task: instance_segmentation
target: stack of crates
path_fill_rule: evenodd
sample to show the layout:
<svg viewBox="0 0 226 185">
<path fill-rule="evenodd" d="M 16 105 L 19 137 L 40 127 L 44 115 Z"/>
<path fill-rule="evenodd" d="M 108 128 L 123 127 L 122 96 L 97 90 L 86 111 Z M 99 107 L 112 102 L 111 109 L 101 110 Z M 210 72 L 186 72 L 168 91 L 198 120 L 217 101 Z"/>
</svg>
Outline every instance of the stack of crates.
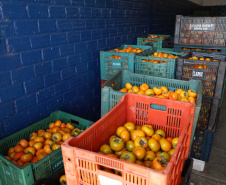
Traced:
<svg viewBox="0 0 226 185">
<path fill-rule="evenodd" d="M 172 45 L 171 42 L 172 40 L 170 35 L 164 35 L 154 34 L 150 34 L 148 35 L 142 36 L 137 38 L 137 45 L 152 45 L 154 49 L 160 49 L 165 47 L 165 48 L 169 47 L 169 49 Z"/>
<path fill-rule="evenodd" d="M 177 60 L 180 59 L 186 58 L 187 54 L 182 53 L 178 52 L 174 52 L 173 49 L 161 49 L 153 50 L 151 46 L 137 45 L 122 45 L 122 46 L 113 50 L 107 51 L 100 51 L 100 61 L 101 83 L 101 89 L 104 83 L 115 75 L 121 70 L 129 70 L 134 73 L 142 74 L 160 77 L 166 78 L 175 79 L 176 72 L 176 68 Z M 133 49 L 138 48 L 145 50 L 139 53 L 123 52 L 119 51 L 128 47 L 132 47 Z M 161 53 L 165 53 L 168 55 L 173 55 L 178 57 L 176 58 L 167 58 L 153 57 L 155 52 Z"/>
<path fill-rule="evenodd" d="M 200 112 L 202 100 L 202 85 L 200 81 L 193 80 L 187 81 L 178 80 L 165 78 L 161 78 L 152 76 L 137 74 L 131 72 L 127 70 L 122 70 L 112 78 L 106 82 L 104 87 L 102 88 L 101 93 L 101 114 L 102 118 L 105 115 L 118 104 L 121 100 L 125 93 L 121 92 L 118 91 L 123 88 L 124 88 L 126 83 L 130 83 L 139 87 L 140 85 L 144 83 L 148 84 L 150 88 L 161 86 L 165 86 L 170 90 L 168 91 L 173 91 L 173 92 L 178 89 L 181 88 L 186 91 L 190 89 L 197 90 L 196 106 L 193 125 L 192 134 L 191 136 L 193 137 L 195 133 L 195 129 L 197 124 L 198 118 Z M 192 143 L 193 138 L 190 142 Z M 170 102 L 173 100 L 169 100 Z M 145 95 L 140 95 L 143 96 Z"/>
<path fill-rule="evenodd" d="M 208 162 L 213 142 L 214 134 L 218 120 L 218 116 L 223 98 L 224 89 L 225 85 L 226 53 L 226 17 L 185 17 L 177 14 L 174 41 L 174 50 L 178 52 L 182 51 L 191 53 L 186 59 L 179 59 L 177 64 L 176 77 L 178 79 L 187 81 L 193 79 L 200 80 L 202 81 L 203 89 L 202 93 L 203 95 L 202 105 L 198 121 L 194 139 L 191 153 L 191 157 Z"/>
<path fill-rule="evenodd" d="M 101 87 L 102 87 L 105 82 L 112 77 L 119 71 L 123 69 L 127 69 L 133 72 L 134 72 L 134 70 L 135 60 L 136 56 L 145 56 L 152 52 L 152 47 L 150 46 L 127 45 L 126 45 L 122 45 L 121 47 L 111 50 L 107 51 L 100 51 L 100 59 Z M 126 49 L 129 46 L 133 48 L 134 49 L 139 48 L 144 51 L 142 51 L 139 53 L 133 52 L 135 53 L 127 52 L 121 52 L 120 50 Z"/>
<path fill-rule="evenodd" d="M 191 52 L 191 55 L 187 59 L 183 59 L 178 60 L 177 70 L 176 74 L 176 78 L 178 79 L 187 81 L 192 79 L 201 80 L 203 85 L 202 96 L 203 94 L 202 106 L 200 112 L 193 144 L 193 148 L 191 152 L 192 157 L 206 161 L 208 161 L 210 156 L 211 148 L 213 141 L 214 133 L 218 119 L 218 115 L 220 110 L 220 106 L 223 98 L 224 87 L 225 81 L 225 71 L 226 67 L 225 56 L 205 53 Z"/>
<path fill-rule="evenodd" d="M 206 53 L 219 54 L 226 55 L 226 17 L 191 17 L 179 15 L 177 15 L 176 18 L 175 32 L 174 41 L 174 47 L 175 51 L 179 52 L 187 51 L 208 52 Z"/>
</svg>

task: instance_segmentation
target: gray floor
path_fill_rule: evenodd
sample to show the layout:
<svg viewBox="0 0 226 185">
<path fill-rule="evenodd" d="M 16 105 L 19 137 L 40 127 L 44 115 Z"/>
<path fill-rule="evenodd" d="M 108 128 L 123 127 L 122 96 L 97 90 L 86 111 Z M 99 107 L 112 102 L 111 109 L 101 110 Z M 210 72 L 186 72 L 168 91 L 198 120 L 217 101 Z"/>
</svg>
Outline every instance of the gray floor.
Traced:
<svg viewBox="0 0 226 185">
<path fill-rule="evenodd" d="M 205 168 L 203 172 L 201 172 L 194 170 L 192 172 L 192 177 L 191 182 L 195 185 L 225 185 L 226 183 L 226 92 L 224 95 L 224 99 L 220 112 L 219 119 L 215 134 L 214 141 L 211 153 L 209 162 L 205 163 Z"/>
</svg>

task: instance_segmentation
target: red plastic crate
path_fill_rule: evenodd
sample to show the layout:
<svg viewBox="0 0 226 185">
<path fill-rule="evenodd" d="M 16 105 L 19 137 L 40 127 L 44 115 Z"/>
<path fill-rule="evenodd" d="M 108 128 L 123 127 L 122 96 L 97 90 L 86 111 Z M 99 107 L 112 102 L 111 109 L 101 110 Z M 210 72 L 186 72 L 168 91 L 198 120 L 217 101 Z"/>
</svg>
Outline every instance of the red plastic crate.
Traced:
<svg viewBox="0 0 226 185">
<path fill-rule="evenodd" d="M 103 88 L 103 84 L 108 80 L 101 80 L 101 88 Z"/>
<path fill-rule="evenodd" d="M 102 118 L 76 138 L 71 138 L 64 142 L 61 147 L 62 149 L 64 165 L 68 185 L 122 185 L 177 185 L 183 169 L 184 163 L 188 156 L 189 150 L 192 127 L 195 109 L 195 105 L 176 101 L 172 101 L 153 97 L 141 96 L 133 94 L 126 94 L 119 103 Z M 165 170 L 159 171 L 110 157 L 96 153 L 98 151 L 102 144 L 108 143 L 109 137 L 115 133 L 117 128 L 129 121 L 141 126 L 147 124 L 151 124 L 156 129 L 163 129 L 168 137 L 179 137 L 179 141 L 176 147 L 173 155 Z M 99 165 L 122 171 L 122 176 L 109 173 L 100 169 Z"/>
</svg>

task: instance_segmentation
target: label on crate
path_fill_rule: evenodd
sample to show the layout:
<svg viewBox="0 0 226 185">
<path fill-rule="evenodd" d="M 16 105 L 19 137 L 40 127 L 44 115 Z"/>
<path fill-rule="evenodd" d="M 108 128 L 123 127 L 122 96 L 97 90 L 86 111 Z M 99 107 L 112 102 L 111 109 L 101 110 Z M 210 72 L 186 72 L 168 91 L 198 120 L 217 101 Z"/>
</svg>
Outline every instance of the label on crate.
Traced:
<svg viewBox="0 0 226 185">
<path fill-rule="evenodd" d="M 204 73 L 202 72 L 197 71 L 193 71 L 192 77 L 193 76 L 194 77 L 198 77 L 202 78 L 204 75 Z"/>
<path fill-rule="evenodd" d="M 113 61 L 112 64 L 113 67 L 117 68 L 121 68 L 121 61 Z"/>
<path fill-rule="evenodd" d="M 206 30 L 211 31 L 215 31 L 215 24 L 191 24 L 192 31 L 193 30 L 201 30 L 205 31 Z"/>
<path fill-rule="evenodd" d="M 122 182 L 114 179 L 112 179 L 101 175 L 97 176 L 99 177 L 100 185 L 122 185 Z"/>
<path fill-rule="evenodd" d="M 61 156 L 60 158 L 56 159 L 51 165 L 51 167 L 54 172 L 61 168 L 63 165 L 63 160 Z"/>
</svg>

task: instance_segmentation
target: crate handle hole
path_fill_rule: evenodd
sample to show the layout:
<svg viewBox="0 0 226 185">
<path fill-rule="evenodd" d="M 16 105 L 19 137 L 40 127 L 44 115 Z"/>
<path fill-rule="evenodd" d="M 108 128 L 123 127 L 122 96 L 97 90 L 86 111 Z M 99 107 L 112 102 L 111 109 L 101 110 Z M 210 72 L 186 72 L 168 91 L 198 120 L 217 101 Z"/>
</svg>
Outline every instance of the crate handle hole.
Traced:
<svg viewBox="0 0 226 185">
<path fill-rule="evenodd" d="M 113 172 L 115 174 L 113 175 L 122 176 L 122 172 L 118 170 L 107 168 L 101 165 L 98 165 L 98 170 L 100 170 L 105 171 L 109 173 Z M 108 170 L 109 170 L 109 171 L 108 172 Z"/>
<path fill-rule="evenodd" d="M 71 120 L 71 124 L 72 123 L 76 125 L 79 125 L 79 122 L 74 120 Z"/>
</svg>

